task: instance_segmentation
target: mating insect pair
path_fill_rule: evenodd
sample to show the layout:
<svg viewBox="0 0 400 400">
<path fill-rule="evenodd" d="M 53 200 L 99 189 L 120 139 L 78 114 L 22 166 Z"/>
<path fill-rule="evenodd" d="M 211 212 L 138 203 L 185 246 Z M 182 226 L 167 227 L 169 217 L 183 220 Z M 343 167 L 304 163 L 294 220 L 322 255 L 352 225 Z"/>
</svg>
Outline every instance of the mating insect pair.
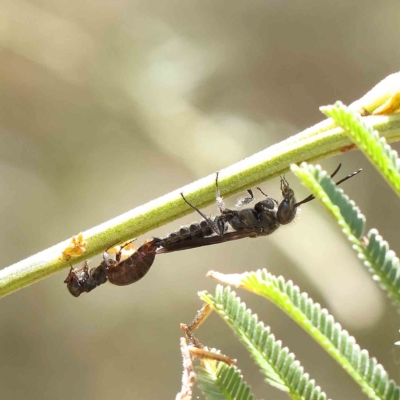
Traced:
<svg viewBox="0 0 400 400">
<path fill-rule="evenodd" d="M 81 293 L 88 292 L 107 281 L 118 286 L 124 286 L 136 282 L 145 276 L 153 264 L 156 255 L 166 253 L 205 246 L 249 237 L 254 238 L 271 234 L 281 226 L 288 224 L 295 218 L 298 207 L 314 199 L 312 194 L 300 202 L 296 202 L 294 191 L 290 187 L 284 176 L 279 179 L 283 198 L 280 203 L 266 195 L 262 190 L 257 188 L 266 198 L 256 203 L 253 208 L 244 208 L 237 210 L 228 209 L 222 200 L 218 184 L 218 172 L 216 178 L 216 201 L 221 214 L 213 218 L 208 217 L 192 204 L 181 194 L 184 201 L 193 209 L 202 216 L 203 220 L 197 223 L 193 223 L 189 226 L 183 227 L 164 238 L 154 238 L 141 246 L 128 258 L 121 260 L 121 252 L 117 253 L 115 260 L 105 257 L 98 267 L 89 270 L 87 262 L 79 271 L 71 270 L 65 281 L 68 289 L 73 296 L 78 297 Z M 239 207 L 254 202 L 254 196 L 252 190 L 248 190 L 249 196 L 239 201 Z M 337 186 L 359 173 L 361 169 L 336 182 Z M 341 164 L 337 168 L 331 176 L 333 178 L 339 170 Z"/>
</svg>

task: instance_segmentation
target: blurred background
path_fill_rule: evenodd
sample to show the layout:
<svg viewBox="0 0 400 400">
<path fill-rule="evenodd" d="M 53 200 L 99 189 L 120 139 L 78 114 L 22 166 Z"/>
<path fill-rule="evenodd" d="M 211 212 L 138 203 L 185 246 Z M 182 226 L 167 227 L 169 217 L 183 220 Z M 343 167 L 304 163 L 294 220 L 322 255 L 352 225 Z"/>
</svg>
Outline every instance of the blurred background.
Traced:
<svg viewBox="0 0 400 400">
<path fill-rule="evenodd" d="M 1 265 L 5 267 L 172 190 L 196 180 L 282 140 L 324 119 L 317 107 L 340 100 L 349 105 L 387 75 L 399 70 L 398 35 L 399 6 L 397 2 L 374 2 L 300 1 L 210 1 L 70 0 L 2 0 L 0 8 L 0 144 L 0 173 Z M 204 276 L 211 269 L 227 273 L 263 268 L 292 280 L 330 311 L 345 328 L 386 367 L 392 378 L 399 381 L 400 354 L 393 342 L 399 340 L 399 315 L 362 267 L 336 225 L 316 201 L 304 206 L 298 220 L 267 238 L 239 241 L 158 257 L 146 279 L 124 288 L 106 285 L 79 299 L 72 298 L 64 285 L 66 270 L 0 300 L 0 383 L 2 399 L 173 399 L 181 387 L 180 322 L 190 323 L 201 303 L 196 296 L 198 290 L 214 291 L 215 284 Z M 365 399 L 354 382 L 296 325 L 272 305 L 240 291 L 240 296 L 291 350 L 332 399 Z M 366 214 L 368 227 L 376 227 L 395 251 L 399 252 L 399 201 L 361 154 L 352 152 L 321 162 L 329 172 L 343 162 L 342 176 L 362 167 L 364 172 L 343 186 Z M 242 346 L 219 317 L 212 315 L 196 334 L 202 343 L 220 348 L 225 354 L 238 359 L 238 364 L 259 399 L 286 399 L 286 395 L 267 385 Z M 198 218 L 194 215 L 149 233 L 137 243 L 153 235 L 164 236 L 179 226 Z M 280 200 L 278 178 L 261 186 L 268 194 Z M 300 199 L 309 194 L 290 173 L 286 176 Z M 217 212 L 215 205 L 205 211 Z"/>
</svg>

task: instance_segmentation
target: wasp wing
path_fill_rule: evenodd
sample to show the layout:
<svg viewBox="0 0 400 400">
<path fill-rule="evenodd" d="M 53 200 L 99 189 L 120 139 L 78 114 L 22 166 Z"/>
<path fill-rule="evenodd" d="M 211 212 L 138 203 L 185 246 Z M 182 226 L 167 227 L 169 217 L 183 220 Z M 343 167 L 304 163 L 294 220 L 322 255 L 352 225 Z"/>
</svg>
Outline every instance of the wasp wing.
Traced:
<svg viewBox="0 0 400 400">
<path fill-rule="evenodd" d="M 252 229 L 246 229 L 238 231 L 227 232 L 220 236 L 216 235 L 209 236 L 200 238 L 196 238 L 183 241 L 170 245 L 166 248 L 162 247 L 157 251 L 157 254 L 167 253 L 189 249 L 192 249 L 205 246 L 217 244 L 250 237 L 254 238 L 258 236 L 262 232 Z"/>
</svg>

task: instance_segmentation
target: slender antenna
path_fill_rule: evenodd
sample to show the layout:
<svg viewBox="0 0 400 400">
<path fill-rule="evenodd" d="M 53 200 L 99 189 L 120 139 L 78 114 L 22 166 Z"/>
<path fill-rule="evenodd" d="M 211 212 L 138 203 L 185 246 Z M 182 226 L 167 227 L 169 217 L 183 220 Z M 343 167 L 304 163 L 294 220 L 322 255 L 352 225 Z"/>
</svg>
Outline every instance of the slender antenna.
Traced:
<svg viewBox="0 0 400 400">
<path fill-rule="evenodd" d="M 336 182 L 336 187 L 337 186 L 351 178 L 358 174 L 362 171 L 362 168 L 360 168 L 360 169 L 350 174 L 344 178 Z M 308 202 L 309 202 L 316 198 L 315 197 L 314 195 L 311 195 L 309 196 L 303 200 L 294 204 L 294 207 L 299 207 L 299 206 Z M 339 170 L 341 168 L 341 164 L 339 164 L 339 165 L 333 173 L 332 172 L 331 178 L 333 178 Z"/>
</svg>

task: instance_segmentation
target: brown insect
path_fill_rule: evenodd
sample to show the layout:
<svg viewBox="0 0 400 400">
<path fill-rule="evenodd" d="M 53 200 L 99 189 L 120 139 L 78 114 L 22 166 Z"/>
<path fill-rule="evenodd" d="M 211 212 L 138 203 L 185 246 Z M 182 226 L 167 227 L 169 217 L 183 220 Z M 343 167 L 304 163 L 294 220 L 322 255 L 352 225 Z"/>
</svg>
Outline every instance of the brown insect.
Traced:
<svg viewBox="0 0 400 400">
<path fill-rule="evenodd" d="M 115 260 L 107 257 L 107 253 L 103 253 L 103 260 L 98 267 L 89 269 L 87 261 L 81 269 L 77 270 L 71 269 L 65 281 L 69 292 L 75 297 L 79 297 L 82 293 L 91 291 L 107 281 L 118 286 L 123 286 L 131 284 L 143 278 L 149 270 L 153 263 L 158 246 L 158 239 L 154 239 L 145 243 L 140 247 L 129 257 L 121 261 L 121 256 L 123 248 L 116 254 Z"/>
</svg>

